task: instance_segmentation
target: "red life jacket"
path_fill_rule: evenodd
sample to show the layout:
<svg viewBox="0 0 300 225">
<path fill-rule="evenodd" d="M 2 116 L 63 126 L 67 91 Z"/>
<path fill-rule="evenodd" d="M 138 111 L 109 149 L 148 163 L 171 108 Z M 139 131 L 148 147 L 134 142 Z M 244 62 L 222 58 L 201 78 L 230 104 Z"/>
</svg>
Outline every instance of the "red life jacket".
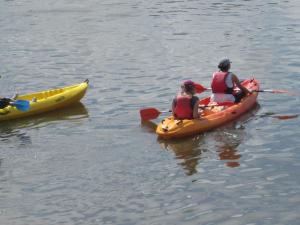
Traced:
<svg viewBox="0 0 300 225">
<path fill-rule="evenodd" d="M 229 88 L 226 83 L 226 79 L 229 73 L 230 72 L 226 72 L 218 71 L 213 74 L 213 78 L 211 84 L 212 91 L 213 93 L 217 93 L 232 94 L 233 90 L 233 88 Z"/>
<path fill-rule="evenodd" d="M 191 106 L 191 99 L 193 99 L 189 96 L 184 96 L 178 95 L 176 98 L 176 103 L 174 111 L 176 118 L 181 119 L 193 119 L 193 110 Z"/>
</svg>

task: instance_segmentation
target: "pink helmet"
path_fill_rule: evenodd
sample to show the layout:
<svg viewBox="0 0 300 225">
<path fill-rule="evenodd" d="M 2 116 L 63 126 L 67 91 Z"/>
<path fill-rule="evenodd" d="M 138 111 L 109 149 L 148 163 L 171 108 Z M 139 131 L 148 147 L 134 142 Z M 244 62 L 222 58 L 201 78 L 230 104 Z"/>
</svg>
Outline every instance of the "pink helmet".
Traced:
<svg viewBox="0 0 300 225">
<path fill-rule="evenodd" d="M 194 82 L 190 80 L 187 80 L 183 82 L 183 85 L 186 86 L 195 86 L 195 83 Z"/>
</svg>

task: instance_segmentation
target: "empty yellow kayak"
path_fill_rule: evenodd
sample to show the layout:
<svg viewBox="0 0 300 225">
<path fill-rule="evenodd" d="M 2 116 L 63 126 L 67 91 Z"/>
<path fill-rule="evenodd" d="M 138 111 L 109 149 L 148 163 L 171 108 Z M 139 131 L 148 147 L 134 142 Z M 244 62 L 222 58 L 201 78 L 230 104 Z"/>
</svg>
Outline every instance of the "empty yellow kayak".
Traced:
<svg viewBox="0 0 300 225">
<path fill-rule="evenodd" d="M 208 107 L 204 110 L 200 119 L 188 119 L 180 120 L 176 119 L 172 116 L 168 117 L 164 119 L 159 123 L 157 127 L 156 132 L 158 136 L 164 139 L 176 138 L 183 137 L 203 132 L 219 127 L 224 124 L 228 122 L 236 119 L 243 114 L 249 111 L 255 105 L 259 89 L 259 84 L 257 80 L 253 79 L 243 81 L 242 85 L 246 87 L 248 90 L 253 91 L 253 93 L 243 98 L 241 102 L 228 107 L 220 106 L 215 106 Z M 207 105 L 209 106 L 210 97 L 200 100 L 200 104 Z"/>
<path fill-rule="evenodd" d="M 18 118 L 25 117 L 45 112 L 50 111 L 68 106 L 77 102 L 84 96 L 88 87 L 89 80 L 82 82 L 82 83 L 70 86 L 33 93 L 23 95 L 19 95 L 15 100 L 26 100 L 30 102 L 29 110 L 25 111 L 19 111 L 16 107 L 12 106 L 7 106 L 6 108 L 0 109 L 0 121 L 10 120 Z"/>
</svg>

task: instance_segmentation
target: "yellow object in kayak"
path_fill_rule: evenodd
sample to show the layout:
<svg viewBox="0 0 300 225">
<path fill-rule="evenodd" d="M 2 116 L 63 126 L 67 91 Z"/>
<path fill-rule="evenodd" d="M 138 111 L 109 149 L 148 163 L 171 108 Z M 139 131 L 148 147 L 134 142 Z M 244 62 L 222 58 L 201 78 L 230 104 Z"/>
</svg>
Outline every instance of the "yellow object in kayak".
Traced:
<svg viewBox="0 0 300 225">
<path fill-rule="evenodd" d="M 259 89 L 259 84 L 257 80 L 253 79 L 242 81 L 242 85 L 252 92 L 251 94 L 245 97 L 238 103 L 231 106 L 226 107 L 222 106 L 216 106 L 208 107 L 203 110 L 202 115 L 200 119 L 188 119 L 180 120 L 176 119 L 172 116 L 166 118 L 161 121 L 158 125 L 156 131 L 157 134 L 160 138 L 167 139 L 183 137 L 203 132 L 219 127 L 224 124 L 228 122 L 236 119 L 243 114 L 249 111 L 255 105 Z M 202 104 L 209 105 L 210 98 L 208 97 L 200 100 L 200 105 Z"/>
<path fill-rule="evenodd" d="M 7 108 L 0 109 L 0 121 L 10 120 L 18 118 L 25 117 L 45 112 L 50 111 L 68 106 L 77 102 L 84 96 L 88 87 L 89 80 L 82 82 L 82 83 L 70 86 L 54 89 L 33 93 L 22 95 L 17 96 L 16 100 L 26 100 L 30 102 L 29 110 L 25 111 L 20 111 L 15 107 L 11 105 L 6 107 Z"/>
</svg>

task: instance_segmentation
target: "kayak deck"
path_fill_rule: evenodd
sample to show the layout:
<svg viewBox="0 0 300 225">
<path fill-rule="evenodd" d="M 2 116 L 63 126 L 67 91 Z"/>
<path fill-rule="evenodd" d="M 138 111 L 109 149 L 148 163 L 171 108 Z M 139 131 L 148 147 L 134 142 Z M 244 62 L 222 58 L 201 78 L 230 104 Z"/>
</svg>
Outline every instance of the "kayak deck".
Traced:
<svg viewBox="0 0 300 225">
<path fill-rule="evenodd" d="M 23 112 L 16 109 L 16 107 L 10 106 L 0 110 L 0 121 L 4 121 L 28 116 L 50 111 L 68 106 L 77 102 L 84 96 L 88 87 L 89 80 L 87 80 L 79 84 L 64 87 L 60 88 L 47 90 L 39 92 L 31 93 L 17 96 L 16 100 L 28 100 L 30 103 L 30 107 L 28 111 Z"/>
<path fill-rule="evenodd" d="M 200 118 L 196 119 L 188 120 L 189 119 L 180 120 L 176 119 L 172 116 L 167 117 L 160 122 L 157 127 L 156 132 L 158 136 L 164 139 L 176 138 L 183 137 L 204 132 L 218 127 L 228 122 L 236 119 L 240 116 L 248 111 L 255 105 L 258 93 L 259 92 L 253 92 L 253 93 L 243 98 L 241 102 L 230 106 L 215 106 L 214 107 L 215 103 L 210 103 L 210 97 L 205 98 L 200 100 L 200 105 L 205 105 L 208 107 L 205 107 Z M 259 91 L 259 84 L 257 80 L 253 79 L 249 80 L 246 80 L 241 84 L 249 90 L 254 91 Z M 212 104 L 212 106 L 208 105 Z"/>
</svg>

